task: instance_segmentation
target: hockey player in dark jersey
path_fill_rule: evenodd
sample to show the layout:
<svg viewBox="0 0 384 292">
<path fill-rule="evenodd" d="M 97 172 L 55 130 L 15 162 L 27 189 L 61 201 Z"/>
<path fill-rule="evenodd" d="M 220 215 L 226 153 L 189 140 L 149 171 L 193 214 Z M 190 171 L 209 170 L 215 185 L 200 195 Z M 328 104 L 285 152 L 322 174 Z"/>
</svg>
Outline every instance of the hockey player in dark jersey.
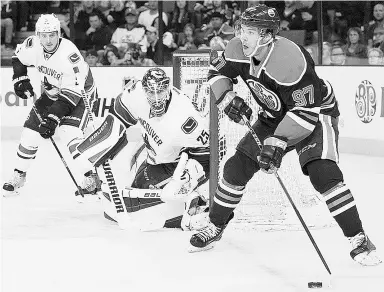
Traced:
<svg viewBox="0 0 384 292">
<path fill-rule="evenodd" d="M 226 161 L 223 172 L 223 178 L 219 181 L 210 213 L 208 225 L 190 238 L 191 252 L 209 249 L 221 238 L 225 228 L 233 216 L 233 211 L 240 202 L 246 185 L 256 172 L 262 170 L 271 174 L 280 167 L 283 156 L 288 151 L 296 149 L 303 173 L 308 175 L 313 186 L 324 198 L 331 214 L 353 246 L 350 256 L 362 265 L 375 265 L 381 262 L 375 252 L 376 248 L 365 234 L 352 193 L 344 182 L 342 173 L 338 165 L 338 106 L 331 84 L 317 77 L 313 60 L 303 47 L 299 46 L 285 38 L 276 36 L 280 21 L 276 10 L 265 5 L 257 5 L 246 10 L 240 17 L 240 34 L 229 42 L 224 53 L 216 56 L 212 53 L 210 70 L 208 79 L 218 104 L 233 122 L 243 123 L 242 117 L 250 118 L 253 110 L 233 90 L 233 80 L 240 77 L 244 80 L 261 109 L 257 120 L 252 126 L 259 138 L 263 143 L 261 151 L 250 133 L 246 134 L 237 146 L 235 154 Z"/>
</svg>

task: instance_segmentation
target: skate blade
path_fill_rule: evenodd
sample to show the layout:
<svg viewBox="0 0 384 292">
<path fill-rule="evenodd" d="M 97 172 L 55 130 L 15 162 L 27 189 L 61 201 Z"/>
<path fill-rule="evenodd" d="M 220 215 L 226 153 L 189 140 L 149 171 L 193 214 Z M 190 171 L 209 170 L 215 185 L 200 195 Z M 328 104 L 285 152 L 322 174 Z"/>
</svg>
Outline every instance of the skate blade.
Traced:
<svg viewBox="0 0 384 292">
<path fill-rule="evenodd" d="M 214 242 L 210 244 L 205 247 L 199 248 L 200 247 L 196 247 L 192 245 L 189 246 L 188 251 L 190 253 L 195 253 L 205 251 L 207 251 L 214 248 L 216 243 L 217 242 Z"/>
<path fill-rule="evenodd" d="M 87 194 L 83 196 L 75 194 L 76 201 L 79 203 L 90 203 L 99 202 L 101 200 L 100 195 L 103 195 L 102 192 L 98 192 L 95 194 Z"/>
<path fill-rule="evenodd" d="M 12 191 L 8 191 L 4 189 L 2 189 L 2 193 L 3 197 L 8 198 L 8 197 L 12 197 L 19 196 L 20 194 L 19 190 Z"/>
<path fill-rule="evenodd" d="M 375 250 L 374 250 L 369 253 L 362 253 L 356 256 L 354 259 L 356 262 L 363 266 L 374 266 L 378 265 L 383 262 L 382 261 Z"/>
</svg>

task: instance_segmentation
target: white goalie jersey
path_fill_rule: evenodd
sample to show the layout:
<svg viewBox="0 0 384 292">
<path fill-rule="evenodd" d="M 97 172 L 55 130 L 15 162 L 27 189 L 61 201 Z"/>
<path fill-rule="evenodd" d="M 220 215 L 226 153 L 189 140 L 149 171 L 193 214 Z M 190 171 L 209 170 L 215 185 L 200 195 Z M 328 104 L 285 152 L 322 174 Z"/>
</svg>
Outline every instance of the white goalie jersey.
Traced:
<svg viewBox="0 0 384 292">
<path fill-rule="evenodd" d="M 57 49 L 51 53 L 46 52 L 41 44 L 37 36 L 30 36 L 22 43 L 18 45 L 15 52 L 15 56 L 20 62 L 26 66 L 33 66 L 38 70 L 40 77 L 43 92 L 51 99 L 56 101 L 59 96 L 72 103 L 75 107 L 81 99 L 81 90 L 84 88 L 88 96 L 93 96 L 95 89 L 94 81 L 88 65 L 84 60 L 76 46 L 68 40 L 64 39 L 60 39 Z M 76 83 L 76 79 L 75 72 L 77 72 L 78 83 Z"/>
<path fill-rule="evenodd" d="M 186 148 L 196 148 L 195 155 L 205 155 L 209 154 L 209 118 L 203 116 L 196 110 L 191 101 L 187 96 L 174 87 L 171 88 L 169 104 L 165 114 L 160 117 L 155 117 L 151 115 L 151 108 L 148 102 L 143 88 L 141 82 L 136 82 L 134 86 L 129 88 L 125 89 L 121 96 L 117 98 L 114 107 L 114 113 L 127 127 L 139 124 L 148 153 L 147 163 L 152 164 L 159 164 L 176 162 L 179 158 L 181 152 Z"/>
</svg>

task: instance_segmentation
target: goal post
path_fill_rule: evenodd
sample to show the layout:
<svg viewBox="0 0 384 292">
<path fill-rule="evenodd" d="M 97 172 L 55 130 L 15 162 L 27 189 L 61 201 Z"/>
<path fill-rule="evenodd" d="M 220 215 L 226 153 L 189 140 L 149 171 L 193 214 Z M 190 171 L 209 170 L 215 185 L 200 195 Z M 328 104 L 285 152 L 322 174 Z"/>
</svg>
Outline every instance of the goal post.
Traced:
<svg viewBox="0 0 384 292">
<path fill-rule="evenodd" d="M 198 111 L 205 115 L 209 115 L 210 121 L 210 167 L 209 186 L 210 202 L 213 203 L 213 195 L 216 189 L 218 181 L 219 151 L 217 151 L 219 144 L 218 121 L 218 109 L 216 104 L 214 98 L 211 98 L 211 91 L 207 83 L 207 77 L 209 65 L 210 50 L 206 49 L 202 50 L 193 50 L 183 51 L 179 50 L 173 53 L 173 85 L 188 95 L 192 100 Z M 190 70 L 190 68 L 194 68 L 197 70 Z"/>
</svg>

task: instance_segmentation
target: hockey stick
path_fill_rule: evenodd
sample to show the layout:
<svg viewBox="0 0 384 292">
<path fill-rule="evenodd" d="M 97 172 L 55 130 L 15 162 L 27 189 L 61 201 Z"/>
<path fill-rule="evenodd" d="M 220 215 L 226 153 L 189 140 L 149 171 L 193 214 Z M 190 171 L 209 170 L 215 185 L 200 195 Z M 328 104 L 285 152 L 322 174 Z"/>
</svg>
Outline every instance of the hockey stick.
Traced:
<svg viewBox="0 0 384 292">
<path fill-rule="evenodd" d="M 296 207 L 284 184 L 279 175 L 277 171 L 274 171 L 275 176 L 279 182 L 283 190 L 294 210 L 310 240 L 327 271 L 331 276 L 331 272 L 330 269 L 325 260 L 321 252 L 316 243 L 309 230 L 300 213 Z M 256 133 L 252 127 L 248 119 L 243 115 L 242 114 L 242 118 L 244 122 L 248 128 L 257 145 L 260 151 L 262 148 L 262 144 Z"/>
<path fill-rule="evenodd" d="M 113 175 L 111 167 L 107 159 L 102 165 L 104 173 L 110 193 L 113 202 L 117 213 L 117 220 L 120 228 L 124 229 L 128 228 L 131 224 L 131 220 L 126 209 L 122 194 L 118 190 L 115 179 Z M 81 80 L 79 76 L 79 71 L 78 67 L 73 67 L 75 75 L 77 86 L 79 86 L 82 98 L 86 109 L 88 114 L 88 117 L 91 122 L 95 120 L 89 104 L 87 94 L 82 84 L 85 84 L 80 82 Z"/>
<path fill-rule="evenodd" d="M 80 188 L 75 179 L 66 162 L 59 149 L 57 145 L 52 137 L 50 137 L 50 139 L 55 149 L 64 165 L 71 178 L 75 185 L 79 193 L 79 194 L 83 195 L 81 188 Z M 35 108 L 35 104 L 34 103 L 32 107 L 40 123 L 42 122 L 42 118 L 40 114 L 38 112 L 36 106 Z"/>
</svg>

